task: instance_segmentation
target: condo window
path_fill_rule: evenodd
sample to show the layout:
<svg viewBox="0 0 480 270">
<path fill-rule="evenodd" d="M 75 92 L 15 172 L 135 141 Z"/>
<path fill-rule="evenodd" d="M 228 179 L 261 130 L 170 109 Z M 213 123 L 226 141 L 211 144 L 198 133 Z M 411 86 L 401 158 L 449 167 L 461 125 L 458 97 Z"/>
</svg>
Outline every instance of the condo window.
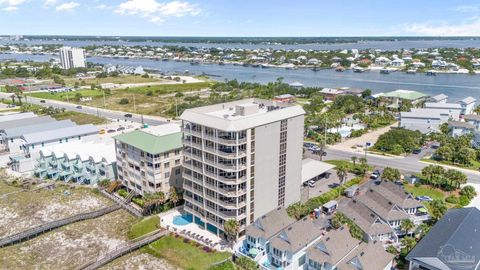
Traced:
<svg viewBox="0 0 480 270">
<path fill-rule="evenodd" d="M 164 174 L 165 178 L 169 178 L 170 176 L 170 172 L 165 172 Z"/>
</svg>

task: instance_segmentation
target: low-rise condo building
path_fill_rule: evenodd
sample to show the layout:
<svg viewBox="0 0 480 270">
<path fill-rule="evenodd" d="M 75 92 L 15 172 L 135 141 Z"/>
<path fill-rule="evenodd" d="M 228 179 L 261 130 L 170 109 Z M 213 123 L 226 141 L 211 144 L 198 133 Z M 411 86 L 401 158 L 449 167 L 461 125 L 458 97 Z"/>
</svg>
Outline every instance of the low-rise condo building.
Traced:
<svg viewBox="0 0 480 270">
<path fill-rule="evenodd" d="M 244 234 L 246 226 L 255 220 L 280 206 L 287 206 L 300 200 L 304 111 L 300 106 L 287 103 L 256 99 L 247 99 L 238 101 L 186 110 L 181 116 L 183 132 L 183 139 L 185 160 L 184 165 L 184 187 L 185 211 L 193 215 L 196 223 L 217 234 L 222 234 L 224 221 L 235 218 L 240 224 L 240 235 Z"/>
<path fill-rule="evenodd" d="M 173 124 L 163 125 L 137 130 L 119 135 L 114 137 L 115 142 L 118 176 L 118 178 L 127 189 L 141 195 L 148 193 L 162 192 L 167 194 L 172 186 L 182 188 L 182 175 L 181 171 L 182 159 L 182 147 L 180 126 Z"/>
</svg>

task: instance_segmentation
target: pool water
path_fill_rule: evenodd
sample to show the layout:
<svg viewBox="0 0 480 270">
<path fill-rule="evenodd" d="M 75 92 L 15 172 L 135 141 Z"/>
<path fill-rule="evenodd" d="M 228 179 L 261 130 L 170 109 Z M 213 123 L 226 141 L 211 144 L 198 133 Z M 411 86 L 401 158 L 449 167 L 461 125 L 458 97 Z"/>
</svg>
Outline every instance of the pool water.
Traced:
<svg viewBox="0 0 480 270">
<path fill-rule="evenodd" d="M 192 223 L 191 218 L 191 217 L 189 218 L 188 216 L 178 215 L 173 218 L 173 224 L 178 226 L 182 226 L 187 225 L 191 223 Z"/>
</svg>

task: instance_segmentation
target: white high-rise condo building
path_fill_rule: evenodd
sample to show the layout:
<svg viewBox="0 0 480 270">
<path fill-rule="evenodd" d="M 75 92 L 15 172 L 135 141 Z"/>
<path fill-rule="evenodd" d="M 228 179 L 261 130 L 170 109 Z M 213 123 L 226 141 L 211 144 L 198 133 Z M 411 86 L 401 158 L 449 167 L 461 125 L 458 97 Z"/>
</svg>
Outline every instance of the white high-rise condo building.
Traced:
<svg viewBox="0 0 480 270">
<path fill-rule="evenodd" d="M 181 116 L 183 133 L 184 157 L 184 188 L 185 210 L 195 223 L 218 235 L 223 234 L 223 225 L 226 220 L 235 219 L 240 223 L 240 235 L 244 234 L 245 227 L 259 217 L 280 206 L 287 206 L 300 200 L 300 195 L 302 160 L 302 148 L 305 111 L 299 106 L 286 103 L 257 99 L 246 99 L 233 102 L 208 106 L 186 110 Z"/>
<path fill-rule="evenodd" d="M 77 68 L 82 67 L 86 67 L 86 61 L 84 49 L 79 48 L 67 47 L 62 47 L 60 50 L 60 58 L 61 64 L 63 69 Z"/>
</svg>

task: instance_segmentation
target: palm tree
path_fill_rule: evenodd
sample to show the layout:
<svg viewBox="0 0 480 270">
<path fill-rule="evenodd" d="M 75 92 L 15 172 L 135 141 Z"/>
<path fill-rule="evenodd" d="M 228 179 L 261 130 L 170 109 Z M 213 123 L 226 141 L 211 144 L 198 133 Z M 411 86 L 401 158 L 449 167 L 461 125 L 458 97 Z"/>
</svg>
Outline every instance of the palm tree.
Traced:
<svg viewBox="0 0 480 270">
<path fill-rule="evenodd" d="M 239 224 L 237 220 L 233 219 L 229 219 L 224 222 L 224 231 L 227 237 L 227 240 L 233 244 L 233 243 L 236 239 L 239 231 Z"/>
<path fill-rule="evenodd" d="M 405 234 L 411 234 L 411 232 L 415 227 L 414 223 L 409 219 L 404 219 L 406 220 L 402 220 L 400 226 L 401 230 L 405 232 Z"/>
<path fill-rule="evenodd" d="M 162 205 L 165 201 L 165 195 L 162 191 L 151 194 L 147 194 L 144 198 L 145 203 L 144 204 L 144 210 L 145 208 L 148 213 L 151 213 L 153 209 L 155 209 L 160 205 Z"/>
<path fill-rule="evenodd" d="M 170 202 L 172 202 L 174 206 L 174 208 L 179 201 L 179 197 L 175 187 L 171 187 L 169 191 L 169 198 Z"/>
<path fill-rule="evenodd" d="M 352 156 L 351 159 L 354 166 L 356 166 L 357 157 L 356 156 Z"/>
<path fill-rule="evenodd" d="M 416 232 L 419 238 L 423 238 L 429 231 L 430 230 L 430 226 L 429 225 L 425 223 L 421 223 L 417 228 Z"/>
<path fill-rule="evenodd" d="M 340 185 L 343 185 L 346 177 L 347 175 L 348 170 L 346 166 L 347 165 L 342 164 L 336 167 L 336 172 L 338 177 L 340 181 Z"/>
</svg>

